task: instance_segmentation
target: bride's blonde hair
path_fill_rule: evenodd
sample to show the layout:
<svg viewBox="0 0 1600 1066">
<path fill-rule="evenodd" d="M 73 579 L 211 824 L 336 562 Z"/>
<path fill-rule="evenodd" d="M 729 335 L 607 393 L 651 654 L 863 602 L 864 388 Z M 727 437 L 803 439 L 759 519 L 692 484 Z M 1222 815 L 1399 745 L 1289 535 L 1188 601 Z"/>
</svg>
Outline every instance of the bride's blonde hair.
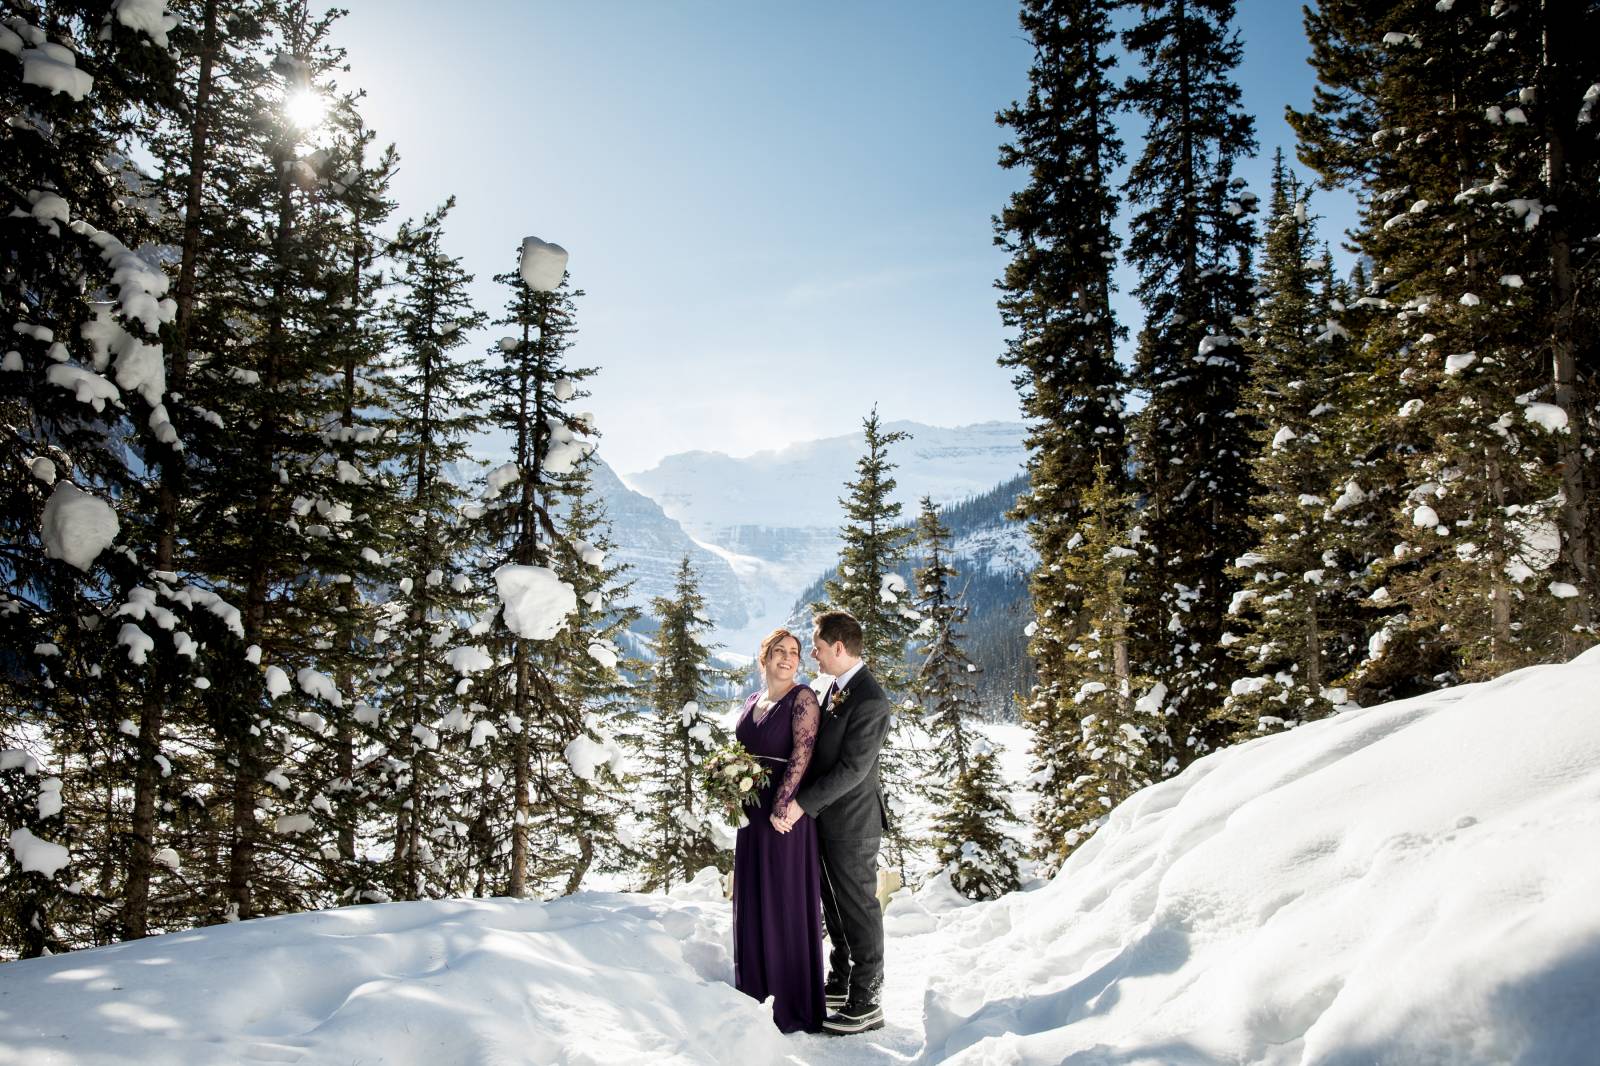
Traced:
<svg viewBox="0 0 1600 1066">
<path fill-rule="evenodd" d="M 785 639 L 793 639 L 797 647 L 797 655 L 802 653 L 803 646 L 798 636 L 784 627 L 779 627 L 766 636 L 760 643 L 758 655 L 758 668 L 763 678 L 766 673 L 766 661 L 772 649 L 780 642 Z"/>
</svg>

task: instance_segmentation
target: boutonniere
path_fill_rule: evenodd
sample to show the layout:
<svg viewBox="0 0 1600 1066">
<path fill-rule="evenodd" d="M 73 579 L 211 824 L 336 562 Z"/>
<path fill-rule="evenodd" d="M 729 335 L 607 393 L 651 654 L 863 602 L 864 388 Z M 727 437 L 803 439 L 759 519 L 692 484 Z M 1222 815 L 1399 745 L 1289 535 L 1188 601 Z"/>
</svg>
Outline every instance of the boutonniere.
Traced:
<svg viewBox="0 0 1600 1066">
<path fill-rule="evenodd" d="M 848 699 L 850 690 L 847 687 L 839 689 L 829 701 L 829 709 L 830 715 L 839 706 Z"/>
</svg>

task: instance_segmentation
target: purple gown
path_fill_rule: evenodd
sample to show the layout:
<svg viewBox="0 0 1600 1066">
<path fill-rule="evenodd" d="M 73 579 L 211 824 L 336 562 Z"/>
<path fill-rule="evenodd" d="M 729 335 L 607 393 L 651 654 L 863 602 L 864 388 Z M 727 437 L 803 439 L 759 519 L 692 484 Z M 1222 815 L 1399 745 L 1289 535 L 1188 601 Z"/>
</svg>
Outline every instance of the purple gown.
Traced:
<svg viewBox="0 0 1600 1066">
<path fill-rule="evenodd" d="M 752 754 L 763 759 L 771 773 L 771 782 L 761 793 L 759 804 L 744 808 L 749 824 L 738 830 L 734 866 L 733 920 L 735 987 L 759 1001 L 772 995 L 775 1022 L 783 1032 L 819 1031 L 825 1014 L 819 860 L 815 822 L 804 815 L 787 834 L 780 834 L 768 820 L 776 805 L 787 806 L 799 786 L 814 747 L 820 713 L 817 697 L 808 686 L 796 684 L 757 723 L 754 709 L 761 692 L 749 696 L 735 730 L 736 739 Z"/>
</svg>

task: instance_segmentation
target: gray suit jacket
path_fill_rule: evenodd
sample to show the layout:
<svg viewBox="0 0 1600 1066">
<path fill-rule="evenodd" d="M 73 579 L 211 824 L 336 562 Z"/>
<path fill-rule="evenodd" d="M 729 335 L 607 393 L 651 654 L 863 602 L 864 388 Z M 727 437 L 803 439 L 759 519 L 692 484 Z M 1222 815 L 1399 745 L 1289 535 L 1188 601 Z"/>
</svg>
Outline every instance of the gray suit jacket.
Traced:
<svg viewBox="0 0 1600 1066">
<path fill-rule="evenodd" d="M 869 670 L 863 666 L 851 679 L 844 692 L 822 711 L 814 752 L 802 784 L 795 797 L 803 810 L 814 818 L 820 837 L 839 839 L 879 838 L 888 826 L 887 807 L 879 781 L 879 755 L 891 722 L 892 706 Z"/>
</svg>

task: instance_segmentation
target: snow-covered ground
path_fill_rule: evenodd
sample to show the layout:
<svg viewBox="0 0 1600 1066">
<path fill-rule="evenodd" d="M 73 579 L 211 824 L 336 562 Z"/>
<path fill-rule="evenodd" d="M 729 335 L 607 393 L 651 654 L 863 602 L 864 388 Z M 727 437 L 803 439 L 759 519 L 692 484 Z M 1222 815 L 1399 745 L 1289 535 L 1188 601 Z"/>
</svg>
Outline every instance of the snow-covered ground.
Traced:
<svg viewBox="0 0 1600 1066">
<path fill-rule="evenodd" d="M 853 1038 L 778 1035 L 762 1007 L 730 988 L 729 910 L 709 878 L 669 896 L 594 892 L 552 902 L 460 901 L 391 904 L 272 918 L 0 967 L 0 1063 L 37 1065 L 122 1063 L 809 1063 L 813 1064 L 958 1063 L 970 1066 L 1433 1063 L 1587 1064 L 1600 1059 L 1600 648 L 1567 665 L 1526 670 L 1492 682 L 1340 715 L 1215 755 L 1129 800 L 1049 885 L 984 905 L 964 902 L 939 881 L 896 896 L 889 909 L 885 1030 Z M 1006 765 L 1021 773 L 1019 732 Z"/>
</svg>

